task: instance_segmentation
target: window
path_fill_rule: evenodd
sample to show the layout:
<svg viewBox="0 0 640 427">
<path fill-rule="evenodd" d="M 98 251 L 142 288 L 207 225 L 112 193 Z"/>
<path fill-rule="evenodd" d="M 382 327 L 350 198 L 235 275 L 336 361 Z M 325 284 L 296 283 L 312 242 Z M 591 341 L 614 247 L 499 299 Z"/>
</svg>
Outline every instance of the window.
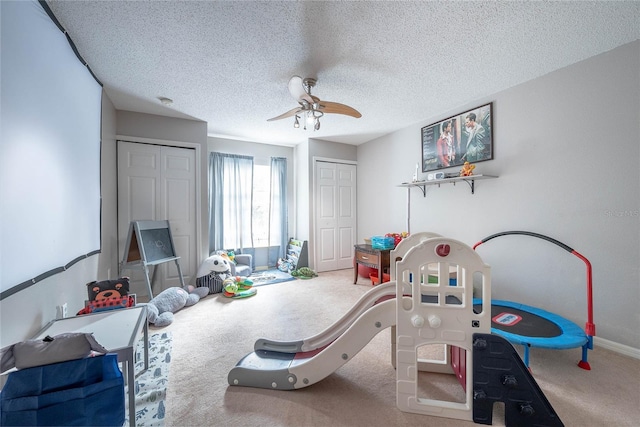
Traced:
<svg viewBox="0 0 640 427">
<path fill-rule="evenodd" d="M 266 165 L 254 165 L 253 176 L 253 196 L 252 215 L 253 237 L 253 243 L 254 247 L 269 247 L 269 230 L 270 194 L 270 166 Z"/>
<path fill-rule="evenodd" d="M 211 153 L 209 170 L 210 182 L 210 234 L 209 239 L 210 251 L 224 249 L 275 248 L 269 251 L 269 263 L 274 266 L 278 257 L 284 256 L 287 240 L 288 223 L 287 206 L 287 165 L 286 158 L 272 157 L 269 164 L 255 164 L 253 157 L 219 153 Z"/>
</svg>

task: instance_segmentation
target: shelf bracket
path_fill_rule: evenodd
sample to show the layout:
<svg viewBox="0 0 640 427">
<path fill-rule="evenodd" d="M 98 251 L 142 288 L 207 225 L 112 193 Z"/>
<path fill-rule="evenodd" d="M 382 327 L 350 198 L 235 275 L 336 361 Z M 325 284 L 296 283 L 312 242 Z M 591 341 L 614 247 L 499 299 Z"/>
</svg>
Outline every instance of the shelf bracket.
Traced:
<svg viewBox="0 0 640 427">
<path fill-rule="evenodd" d="M 475 188 L 475 181 L 474 179 L 466 180 L 467 179 L 463 180 L 469 185 L 471 190 L 471 194 L 474 194 Z"/>
</svg>

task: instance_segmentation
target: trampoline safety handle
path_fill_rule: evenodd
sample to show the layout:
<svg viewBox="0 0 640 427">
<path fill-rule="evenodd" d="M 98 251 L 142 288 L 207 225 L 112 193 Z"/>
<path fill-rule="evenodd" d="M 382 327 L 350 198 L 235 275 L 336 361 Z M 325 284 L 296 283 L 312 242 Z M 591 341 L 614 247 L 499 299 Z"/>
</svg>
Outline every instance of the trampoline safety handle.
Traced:
<svg viewBox="0 0 640 427">
<path fill-rule="evenodd" d="M 474 250 L 480 245 L 494 238 L 507 235 L 525 235 L 539 238 L 555 244 L 579 258 L 586 264 L 587 270 L 587 321 L 585 327 L 585 333 L 589 336 L 593 337 L 596 333 L 596 329 L 593 320 L 592 270 L 591 264 L 588 259 L 572 248 L 550 237 L 541 234 L 525 231 L 508 231 L 494 234 L 483 239 L 472 247 Z"/>
</svg>

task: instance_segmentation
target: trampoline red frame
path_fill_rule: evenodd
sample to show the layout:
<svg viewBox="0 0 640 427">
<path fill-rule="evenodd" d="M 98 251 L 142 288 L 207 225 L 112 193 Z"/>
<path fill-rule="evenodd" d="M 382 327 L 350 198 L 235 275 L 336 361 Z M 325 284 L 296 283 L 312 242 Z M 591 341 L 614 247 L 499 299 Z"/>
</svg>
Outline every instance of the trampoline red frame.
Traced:
<svg viewBox="0 0 640 427">
<path fill-rule="evenodd" d="M 592 267 L 588 259 L 572 248 L 550 237 L 536 233 L 524 231 L 509 231 L 494 234 L 483 239 L 473 246 L 474 250 L 482 244 L 497 237 L 509 235 L 522 235 L 540 238 L 556 245 L 562 248 L 580 259 L 585 263 L 587 271 L 587 319 L 584 331 L 574 323 L 556 314 L 534 307 L 508 301 L 492 301 L 492 305 L 517 308 L 543 318 L 554 323 L 562 330 L 563 334 L 559 337 L 548 338 L 528 337 L 507 332 L 497 328 L 492 328 L 492 332 L 503 337 L 513 343 L 523 345 L 524 351 L 524 364 L 529 367 L 529 347 L 537 347 L 559 349 L 582 347 L 582 357 L 577 366 L 590 371 L 587 355 L 588 350 L 593 349 L 593 336 L 595 336 L 595 326 L 593 319 Z"/>
</svg>

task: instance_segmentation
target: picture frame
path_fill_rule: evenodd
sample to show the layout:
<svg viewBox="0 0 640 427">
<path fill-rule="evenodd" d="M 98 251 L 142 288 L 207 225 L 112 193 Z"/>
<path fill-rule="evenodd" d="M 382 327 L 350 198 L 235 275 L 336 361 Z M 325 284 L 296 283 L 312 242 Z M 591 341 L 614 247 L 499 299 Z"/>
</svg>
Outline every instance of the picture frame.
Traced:
<svg viewBox="0 0 640 427">
<path fill-rule="evenodd" d="M 475 163 L 493 159 L 493 144 L 492 103 L 488 103 L 421 128 L 422 154 L 422 173 L 453 167 L 460 167 L 466 162 Z"/>
</svg>

